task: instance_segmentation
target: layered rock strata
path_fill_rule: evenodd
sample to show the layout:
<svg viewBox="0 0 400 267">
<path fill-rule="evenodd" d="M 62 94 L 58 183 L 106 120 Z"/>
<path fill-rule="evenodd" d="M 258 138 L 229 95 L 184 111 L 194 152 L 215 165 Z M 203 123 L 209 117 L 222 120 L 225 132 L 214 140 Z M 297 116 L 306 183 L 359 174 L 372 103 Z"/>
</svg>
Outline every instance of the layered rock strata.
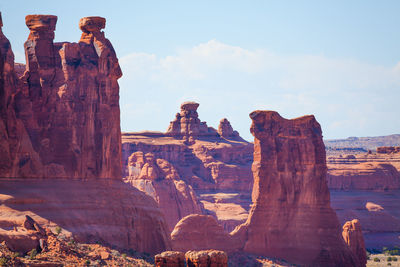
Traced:
<svg viewBox="0 0 400 267">
<path fill-rule="evenodd" d="M 292 263 L 303 265 L 318 266 L 355 266 L 358 262 L 344 242 L 341 235 L 339 222 L 334 211 L 330 208 L 330 196 L 326 182 L 326 172 L 325 149 L 322 139 L 322 134 L 320 126 L 313 116 L 306 116 L 291 120 L 284 119 L 277 112 L 269 111 L 256 111 L 249 114 L 252 120 L 251 131 L 255 138 L 254 147 L 254 159 L 253 166 L 254 184 L 252 196 L 253 203 L 247 222 L 235 229 L 232 234 L 242 239 L 244 251 L 257 254 L 285 259 Z"/>
<path fill-rule="evenodd" d="M 171 238 L 172 246 L 174 250 L 186 252 L 190 250 L 196 250 L 215 249 L 230 252 L 236 251 L 240 246 L 237 239 L 233 238 L 230 234 L 226 233 L 213 217 L 209 215 L 188 215 L 179 221 L 171 234 Z"/>
<path fill-rule="evenodd" d="M 189 214 L 202 214 L 203 210 L 201 203 L 197 199 L 196 195 L 191 186 L 186 184 L 180 177 L 176 170 L 168 161 L 161 159 L 155 159 L 154 154 L 150 153 L 143 155 L 143 153 L 139 151 L 132 154 L 129 159 L 129 165 L 130 171 L 129 175 L 124 181 L 128 183 L 152 197 L 157 202 L 159 207 L 165 216 L 170 232 L 171 232 L 178 221 Z"/>
<path fill-rule="evenodd" d="M 359 220 L 355 219 L 351 221 L 347 221 L 343 226 L 343 230 L 342 234 L 343 238 L 348 246 L 349 246 L 354 255 L 358 258 L 359 265 L 357 266 L 366 266 L 367 261 L 367 257 L 366 252 L 362 230 Z"/>
<path fill-rule="evenodd" d="M 253 148 L 252 144 L 244 140 L 238 135 L 236 131 L 224 133 L 226 137 L 221 137 L 214 129 L 199 122 L 197 111 L 198 103 L 192 102 L 186 102 L 181 105 L 181 113 L 178 112 L 177 119 L 172 122 L 166 133 L 152 132 L 124 133 L 122 137 L 123 169 L 124 176 L 128 176 L 133 167 L 129 165 L 129 158 L 134 152 L 149 153 L 153 153 L 155 159 L 168 161 L 174 168 L 182 179 L 196 190 L 222 190 L 243 191 L 247 192 L 251 191 L 252 181 L 251 167 Z M 230 124 L 228 120 L 224 125 Z M 191 142 L 187 142 L 190 138 Z"/>
<path fill-rule="evenodd" d="M 29 232 L 25 234 L 17 229 L 27 214 L 40 225 L 52 227 L 59 225 L 75 239 L 82 242 L 101 242 L 107 245 L 127 249 L 155 253 L 169 249 L 170 244 L 167 227 L 163 215 L 152 198 L 121 181 L 121 139 L 119 121 L 119 89 L 117 81 L 122 75 L 114 49 L 102 30 L 105 26 L 105 19 L 100 17 L 89 17 L 81 19 L 79 25 L 83 32 L 79 43 L 53 43 L 57 17 L 49 15 L 27 15 L 26 24 L 30 30 L 28 40 L 24 43 L 27 65 L 22 77 L 19 65 L 17 74 L 14 68 L 14 56 L 9 42 L 0 29 L 0 175 L 0 229 L 0 241 L 18 238 L 22 241 L 32 239 Z"/>
<path fill-rule="evenodd" d="M 26 24 L 31 31 L 24 45 L 26 54 L 26 71 L 18 81 L 13 68 L 13 56 L 8 41 L 2 35 L 3 70 L 4 74 L 2 102 L 6 102 L 3 108 L 13 109 L 6 117 L 9 125 L 11 120 L 15 121 L 14 127 L 6 127 L 5 134 L 10 147 L 1 159 L 8 168 L 3 167 L 2 177 L 90 178 L 110 178 L 119 179 L 121 172 L 120 123 L 119 112 L 119 89 L 117 81 L 122 75 L 115 52 L 110 42 L 101 30 L 105 27 L 105 19 L 98 17 L 83 18 L 79 23 L 83 33 L 79 43 L 53 43 L 57 17 L 49 15 L 27 15 Z M 12 163 L 8 158 L 13 158 Z"/>
</svg>

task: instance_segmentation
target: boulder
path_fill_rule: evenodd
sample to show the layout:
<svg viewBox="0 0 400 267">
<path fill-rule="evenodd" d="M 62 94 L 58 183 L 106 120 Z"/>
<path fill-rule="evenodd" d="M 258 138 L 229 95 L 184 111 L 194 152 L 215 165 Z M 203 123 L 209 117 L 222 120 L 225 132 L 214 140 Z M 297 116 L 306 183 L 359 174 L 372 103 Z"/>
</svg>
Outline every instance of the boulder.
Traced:
<svg viewBox="0 0 400 267">
<path fill-rule="evenodd" d="M 188 267 L 227 267 L 228 265 L 228 258 L 227 254 L 223 251 L 213 250 L 205 250 L 201 251 L 189 251 L 185 253 L 185 257 L 187 262 Z"/>
<path fill-rule="evenodd" d="M 185 265 L 185 255 L 183 252 L 173 251 L 165 251 L 160 254 L 155 255 L 155 266 L 158 267 L 184 267 Z"/>
<path fill-rule="evenodd" d="M 235 238 L 233 238 L 230 234 L 226 233 L 213 217 L 209 215 L 200 215 L 192 214 L 194 215 L 189 215 L 180 220 L 176 225 L 171 235 L 171 240 L 173 249 L 179 251 L 199 250 L 210 249 L 223 250 L 229 252 L 236 251 L 240 246 Z"/>
</svg>

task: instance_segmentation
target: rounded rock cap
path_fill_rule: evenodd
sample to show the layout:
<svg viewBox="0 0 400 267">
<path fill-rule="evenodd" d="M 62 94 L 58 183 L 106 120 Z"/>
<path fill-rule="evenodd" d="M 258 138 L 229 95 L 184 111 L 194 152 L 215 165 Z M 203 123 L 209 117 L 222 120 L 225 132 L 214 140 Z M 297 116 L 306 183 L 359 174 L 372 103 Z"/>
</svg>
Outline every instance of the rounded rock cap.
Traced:
<svg viewBox="0 0 400 267">
<path fill-rule="evenodd" d="M 30 30 L 39 31 L 55 31 L 57 20 L 57 16 L 51 15 L 40 15 L 34 14 L 36 15 L 28 15 L 25 17 L 25 21 L 27 26 Z"/>
<path fill-rule="evenodd" d="M 181 104 L 181 110 L 191 110 L 196 111 L 199 106 L 199 103 L 197 103 L 192 101 L 188 101 Z"/>
<path fill-rule="evenodd" d="M 92 32 L 97 32 L 105 28 L 106 20 L 105 18 L 97 16 L 91 16 L 89 17 L 84 17 L 80 19 L 79 23 L 79 27 L 82 31 L 87 33 Z"/>
</svg>

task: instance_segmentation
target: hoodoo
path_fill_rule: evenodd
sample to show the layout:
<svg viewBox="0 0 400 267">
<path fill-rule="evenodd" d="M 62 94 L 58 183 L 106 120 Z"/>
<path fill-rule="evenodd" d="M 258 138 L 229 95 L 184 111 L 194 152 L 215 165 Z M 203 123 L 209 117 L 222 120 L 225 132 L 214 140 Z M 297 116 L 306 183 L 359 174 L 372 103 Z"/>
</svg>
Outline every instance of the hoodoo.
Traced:
<svg viewBox="0 0 400 267">
<path fill-rule="evenodd" d="M 28 15 L 25 22 L 31 32 L 25 44 L 26 68 L 22 74 L 20 63 L 17 73 L 14 69 L 14 56 L 9 42 L 0 29 L 0 174 L 0 229 L 0 242 L 4 241 L 10 246 L 23 243 L 13 242 L 17 238 L 24 240 L 35 238 L 34 234 L 23 236 L 18 229 L 28 214 L 38 225 L 50 228 L 60 226 L 78 242 L 97 242 L 121 248 L 156 253 L 169 248 L 169 240 L 165 219 L 152 198 L 123 182 L 121 175 L 121 142 L 118 80 L 122 75 L 114 49 L 101 30 L 105 27 L 106 19 L 99 17 L 87 17 L 80 20 L 79 25 L 83 32 L 79 43 L 53 42 L 57 17 L 50 15 Z"/>
<path fill-rule="evenodd" d="M 251 132 L 255 138 L 254 145 L 254 160 L 252 168 L 254 179 L 254 183 L 252 195 L 253 204 L 247 221 L 242 225 L 237 227 L 232 234 L 241 238 L 243 243 L 243 250 L 251 253 L 285 259 L 292 263 L 310 266 L 356 266 L 357 260 L 342 239 L 339 222 L 335 213 L 330 206 L 330 196 L 326 181 L 326 172 L 325 149 L 322 139 L 322 132 L 319 124 L 313 116 L 306 116 L 291 120 L 284 119 L 275 111 L 255 111 L 250 114 L 252 121 Z"/>
</svg>

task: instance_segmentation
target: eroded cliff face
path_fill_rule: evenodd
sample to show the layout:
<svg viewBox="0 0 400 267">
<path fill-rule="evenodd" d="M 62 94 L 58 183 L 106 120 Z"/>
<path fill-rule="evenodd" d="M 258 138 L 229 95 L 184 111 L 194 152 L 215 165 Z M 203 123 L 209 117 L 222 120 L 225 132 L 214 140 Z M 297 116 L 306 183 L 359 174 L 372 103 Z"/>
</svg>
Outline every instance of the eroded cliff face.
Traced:
<svg viewBox="0 0 400 267">
<path fill-rule="evenodd" d="M 284 119 L 277 112 L 269 111 L 255 111 L 250 114 L 252 121 L 251 131 L 255 138 L 254 147 L 254 160 L 252 168 L 254 179 L 254 183 L 252 195 L 253 203 L 247 222 L 237 228 L 232 234 L 243 239 L 243 251 L 257 254 L 281 258 L 296 264 L 316 266 L 355 266 L 357 261 L 342 239 L 339 222 L 335 213 L 330 206 L 330 197 L 326 181 L 326 172 L 325 149 L 322 139 L 322 134 L 320 126 L 313 116 L 306 116 L 291 120 Z"/>
<path fill-rule="evenodd" d="M 157 203 L 164 215 L 170 232 L 171 232 L 178 221 L 189 214 L 203 214 L 203 209 L 202 204 L 198 201 L 195 193 L 191 186 L 186 184 L 180 177 L 176 169 L 166 160 L 158 158 L 156 159 L 153 153 L 144 154 L 139 151 L 133 153 L 129 158 L 129 176 L 125 178 L 125 181 L 153 198 Z"/>
<path fill-rule="evenodd" d="M 21 63 L 14 70 L 14 58 L 9 42 L 0 30 L 0 189 L 0 241 L 15 239 L 27 240 L 31 237 L 16 230 L 26 216 L 31 216 L 38 224 L 48 227 L 60 226 L 75 239 L 82 242 L 100 242 L 106 245 L 152 253 L 157 253 L 169 248 L 170 244 L 167 226 L 163 215 L 152 198 L 124 183 L 121 178 L 121 141 L 119 111 L 119 89 L 117 81 L 122 74 L 114 51 L 111 44 L 104 36 L 105 19 L 100 17 L 87 17 L 80 20 L 79 25 L 83 32 L 79 43 L 53 43 L 57 17 L 49 15 L 27 15 L 26 20 L 30 33 L 25 45 L 27 65 L 23 73 Z"/>
<path fill-rule="evenodd" d="M 136 152 L 147 153 L 152 153 L 157 160 L 161 159 L 169 162 L 183 180 L 195 190 L 229 190 L 245 192 L 250 192 L 252 187 L 252 179 L 251 166 L 253 149 L 253 145 L 241 138 L 237 132 L 233 130 L 228 120 L 226 119 L 221 120 L 220 128 L 221 136 L 213 127 L 207 127 L 207 123 L 199 121 L 197 110 L 199 104 L 194 102 L 184 102 L 181 106 L 181 112 L 176 115 L 176 119 L 172 121 L 166 133 L 152 132 L 124 133 L 122 137 L 123 169 L 124 176 L 128 176 L 131 168 L 128 162 L 131 155 Z"/>
<path fill-rule="evenodd" d="M 9 147 L 1 157 L 1 161 L 5 167 L 1 168 L 3 177 L 78 178 L 108 178 L 119 179 L 121 175 L 121 157 L 119 105 L 119 89 L 117 81 L 122 75 L 115 52 L 111 44 L 101 31 L 105 26 L 105 19 L 100 17 L 89 17 L 81 19 L 80 26 L 83 32 L 79 43 L 53 43 L 57 17 L 49 15 L 27 15 L 26 24 L 30 30 L 28 40 L 24 43 L 26 58 L 26 71 L 18 80 L 13 69 L 14 64 L 12 52 L 7 39 L 1 33 L 1 48 L 3 75 L 2 88 L 2 109 L 7 127 L 2 127 Z"/>
</svg>

